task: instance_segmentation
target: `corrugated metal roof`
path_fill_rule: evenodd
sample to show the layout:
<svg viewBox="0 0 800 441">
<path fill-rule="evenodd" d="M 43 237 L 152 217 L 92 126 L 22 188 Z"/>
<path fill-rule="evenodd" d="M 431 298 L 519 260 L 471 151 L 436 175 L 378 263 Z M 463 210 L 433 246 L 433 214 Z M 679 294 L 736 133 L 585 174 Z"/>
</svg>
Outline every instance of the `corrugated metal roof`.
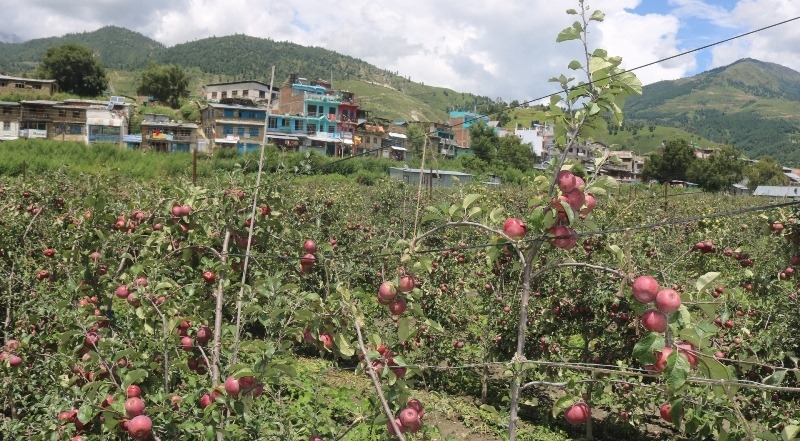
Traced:
<svg viewBox="0 0 800 441">
<path fill-rule="evenodd" d="M 473 176 L 470 174 L 456 171 L 440 170 L 433 170 L 425 169 L 423 172 L 427 174 L 432 173 L 442 175 L 467 176 Z M 390 169 L 413 173 L 420 173 L 420 169 L 410 168 L 406 168 L 390 167 Z"/>
<path fill-rule="evenodd" d="M 57 80 L 47 79 L 43 79 L 25 78 L 0 75 L 0 79 L 6 80 L 21 81 L 37 82 L 46 83 L 55 83 L 56 81 Z"/>
<path fill-rule="evenodd" d="M 800 187 L 774 186 L 758 186 L 753 193 L 754 196 L 786 197 L 800 197 Z"/>
<path fill-rule="evenodd" d="M 794 181 L 800 181 L 800 175 L 796 174 L 792 172 L 785 172 L 784 174 L 790 179 Z"/>
</svg>

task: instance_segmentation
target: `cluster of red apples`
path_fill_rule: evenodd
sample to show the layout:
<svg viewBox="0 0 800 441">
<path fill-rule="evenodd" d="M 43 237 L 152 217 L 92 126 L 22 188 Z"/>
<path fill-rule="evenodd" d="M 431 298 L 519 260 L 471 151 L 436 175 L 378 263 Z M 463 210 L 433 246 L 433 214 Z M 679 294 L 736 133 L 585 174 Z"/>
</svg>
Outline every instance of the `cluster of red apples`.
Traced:
<svg viewBox="0 0 800 441">
<path fill-rule="evenodd" d="M 555 211 L 556 219 L 555 224 L 547 230 L 550 237 L 550 243 L 557 248 L 570 249 L 574 247 L 577 242 L 577 234 L 570 226 L 570 217 L 567 213 L 567 209 L 583 218 L 594 210 L 597 203 L 596 198 L 590 193 L 585 193 L 585 181 L 568 170 L 560 170 L 556 177 L 558 193 L 550 202 L 550 207 Z M 509 237 L 516 240 L 522 239 L 527 233 L 527 226 L 524 221 L 518 218 L 513 217 L 507 219 L 503 226 L 503 232 Z"/>
<path fill-rule="evenodd" d="M 405 274 L 400 277 L 398 284 L 392 281 L 383 282 L 379 287 L 377 295 L 377 299 L 380 304 L 387 306 L 390 311 L 393 315 L 401 315 L 407 310 L 407 303 L 404 297 L 398 294 L 411 292 L 416 286 L 417 282 L 413 276 L 409 274 Z"/>
<path fill-rule="evenodd" d="M 402 409 L 394 420 L 395 424 L 399 429 L 401 433 L 414 433 L 420 430 L 422 426 L 422 419 L 425 414 L 422 404 L 418 399 L 414 398 L 408 400 L 406 407 Z M 387 428 L 390 435 L 397 435 L 391 421 L 387 421 Z"/>
<path fill-rule="evenodd" d="M 0 363 L 6 363 L 7 361 L 9 367 L 13 368 L 17 367 L 21 365 L 23 361 L 21 357 L 17 353 L 20 344 L 18 340 L 10 339 L 6 341 L 3 347 L 3 351 L 0 351 Z"/>
</svg>

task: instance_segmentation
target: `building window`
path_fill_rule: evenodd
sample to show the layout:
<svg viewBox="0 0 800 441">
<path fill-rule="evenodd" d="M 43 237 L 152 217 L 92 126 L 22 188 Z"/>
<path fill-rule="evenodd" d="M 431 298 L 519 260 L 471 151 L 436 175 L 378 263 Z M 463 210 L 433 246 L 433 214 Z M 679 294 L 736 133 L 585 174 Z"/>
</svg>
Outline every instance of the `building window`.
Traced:
<svg viewBox="0 0 800 441">
<path fill-rule="evenodd" d="M 307 129 L 309 133 L 316 132 L 317 130 L 317 125 L 315 124 L 308 124 Z"/>
<path fill-rule="evenodd" d="M 257 127 L 251 127 L 249 130 L 249 134 L 251 138 L 255 138 L 259 136 L 259 128 Z"/>
<path fill-rule="evenodd" d="M 211 94 L 211 98 L 214 99 L 218 98 L 217 97 L 217 92 L 212 92 Z"/>
<path fill-rule="evenodd" d="M 34 84 L 33 87 L 35 89 L 42 89 L 42 85 L 40 84 Z"/>
<path fill-rule="evenodd" d="M 248 97 L 249 95 L 249 90 L 246 89 L 242 91 L 242 96 L 244 97 Z"/>
<path fill-rule="evenodd" d="M 328 132 L 330 133 L 334 133 L 335 131 L 335 126 L 332 125 L 328 127 Z"/>
<path fill-rule="evenodd" d="M 277 118 L 276 118 L 272 117 L 274 118 L 269 118 L 268 123 L 268 128 L 273 129 L 277 129 Z"/>
<path fill-rule="evenodd" d="M 67 133 L 71 135 L 79 135 L 83 133 L 83 126 L 78 124 L 69 124 Z"/>
<path fill-rule="evenodd" d="M 15 83 L 15 87 L 18 88 L 25 88 L 25 84 L 23 83 Z"/>
<path fill-rule="evenodd" d="M 241 137 L 243 137 L 245 132 L 245 128 L 243 127 L 238 127 L 237 130 L 237 135 Z"/>
<path fill-rule="evenodd" d="M 231 94 L 232 96 L 233 97 L 237 97 L 238 95 L 238 91 L 234 90 L 234 92 L 233 90 Z"/>
<path fill-rule="evenodd" d="M 265 91 L 259 91 L 259 98 L 265 98 L 266 96 L 266 95 Z"/>
<path fill-rule="evenodd" d="M 11 127 L 10 122 L 3 122 L 3 130 L 6 131 L 10 131 L 11 129 Z"/>
<path fill-rule="evenodd" d="M 7 81 L 0 81 L 0 87 L 7 87 L 8 84 Z"/>
<path fill-rule="evenodd" d="M 224 125 L 223 128 L 223 135 L 233 135 L 233 126 L 229 125 Z"/>
<path fill-rule="evenodd" d="M 307 110 L 309 116 L 316 116 L 317 110 L 317 106 L 315 105 L 308 105 Z"/>
<path fill-rule="evenodd" d="M 227 92 L 225 91 L 224 90 L 221 94 L 221 98 L 223 99 L 227 98 Z"/>
<path fill-rule="evenodd" d="M 302 131 L 302 121 L 300 120 L 295 120 L 294 129 L 296 131 Z"/>
<path fill-rule="evenodd" d="M 11 108 L 7 107 L 4 107 L 2 110 L 2 114 L 5 115 L 11 115 L 12 111 L 11 112 Z"/>
<path fill-rule="evenodd" d="M 66 117 L 66 110 L 58 110 L 58 116 L 61 117 Z"/>
<path fill-rule="evenodd" d="M 79 118 L 80 116 L 80 111 L 75 110 L 75 111 L 72 112 L 72 117 L 75 118 Z"/>
</svg>

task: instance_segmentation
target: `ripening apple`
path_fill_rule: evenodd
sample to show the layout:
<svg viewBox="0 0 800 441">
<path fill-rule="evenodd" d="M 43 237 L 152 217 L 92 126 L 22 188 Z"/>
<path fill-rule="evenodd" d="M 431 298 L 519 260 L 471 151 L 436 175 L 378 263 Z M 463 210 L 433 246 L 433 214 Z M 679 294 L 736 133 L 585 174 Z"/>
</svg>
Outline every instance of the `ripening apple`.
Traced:
<svg viewBox="0 0 800 441">
<path fill-rule="evenodd" d="M 200 407 L 204 409 L 210 405 L 211 405 L 213 401 L 211 397 L 208 393 L 205 393 L 201 396 L 200 401 Z"/>
<path fill-rule="evenodd" d="M 670 414 L 671 407 L 671 403 L 665 403 L 660 406 L 660 415 L 663 420 L 670 423 L 672 422 L 672 418 Z"/>
<path fill-rule="evenodd" d="M 145 440 L 149 438 L 152 430 L 152 421 L 148 416 L 142 415 L 137 415 L 128 421 L 127 428 L 128 432 L 132 438 L 139 440 Z"/>
<path fill-rule="evenodd" d="M 181 348 L 185 351 L 192 351 L 194 347 L 194 343 L 192 338 L 188 336 L 185 336 L 181 338 L 180 342 Z"/>
<path fill-rule="evenodd" d="M 650 331 L 657 332 L 661 333 L 666 331 L 667 327 L 667 319 L 666 315 L 662 312 L 654 309 L 651 309 L 643 313 L 641 317 L 641 321 L 643 326 Z"/>
<path fill-rule="evenodd" d="M 5 349 L 10 352 L 13 352 L 19 349 L 20 344 L 18 340 L 14 339 L 11 339 L 7 340 L 4 346 Z"/>
<path fill-rule="evenodd" d="M 306 253 L 315 254 L 317 250 L 317 248 L 316 244 L 313 240 L 307 239 L 303 244 L 303 248 Z"/>
<path fill-rule="evenodd" d="M 550 243 L 555 247 L 569 250 L 574 247 L 577 242 L 577 235 L 572 229 L 566 226 L 556 225 L 549 229 L 549 234 L 553 236 L 550 240 Z"/>
<path fill-rule="evenodd" d="M 668 358 L 673 352 L 673 348 L 669 347 L 665 347 L 662 351 L 655 351 L 656 359 L 654 367 L 657 372 L 662 372 L 666 369 Z"/>
<path fill-rule="evenodd" d="M 313 435 L 311 435 L 308 439 L 308 441 L 324 441 L 323 437 L 321 435 L 315 434 Z"/>
<path fill-rule="evenodd" d="M 569 192 L 576 188 L 578 183 L 575 175 L 571 171 L 565 170 L 560 170 L 557 174 L 556 178 L 556 182 L 560 190 L 564 193 Z"/>
<path fill-rule="evenodd" d="M 23 361 L 22 358 L 14 354 L 10 354 L 9 356 L 8 354 L 8 362 L 9 366 L 13 368 L 18 366 L 22 364 Z"/>
<path fill-rule="evenodd" d="M 399 292 L 403 293 L 412 292 L 416 285 L 416 282 L 413 276 L 406 274 L 400 278 L 400 280 L 397 289 Z"/>
<path fill-rule="evenodd" d="M 677 311 L 681 305 L 681 298 L 677 291 L 670 289 L 663 289 L 657 293 L 655 301 L 656 307 L 663 312 L 668 314 Z"/>
<path fill-rule="evenodd" d="M 525 236 L 527 232 L 527 226 L 524 221 L 518 218 L 512 217 L 507 219 L 504 223 L 503 228 L 503 232 L 508 236 L 513 239 L 519 239 Z"/>
<path fill-rule="evenodd" d="M 574 425 L 579 425 L 585 423 L 589 418 L 591 414 L 589 406 L 584 402 L 579 402 L 572 405 L 565 410 L 564 414 L 566 419 L 569 424 Z"/>
<path fill-rule="evenodd" d="M 127 286 L 125 285 L 119 285 L 115 291 L 115 294 L 118 298 L 123 299 L 127 299 L 127 298 L 129 294 L 129 290 Z"/>
<path fill-rule="evenodd" d="M 127 417 L 134 417 L 142 414 L 145 408 L 145 404 L 143 400 L 139 397 L 132 397 L 127 399 L 124 405 L 125 410 Z"/>
<path fill-rule="evenodd" d="M 322 343 L 324 348 L 330 350 L 333 346 L 333 340 L 332 336 L 328 333 L 324 332 L 319 335 L 319 339 Z"/>
<path fill-rule="evenodd" d="M 316 256 L 314 254 L 310 253 L 306 253 L 301 257 L 300 262 L 301 266 L 304 267 L 308 267 L 313 266 L 316 260 Z"/>
<path fill-rule="evenodd" d="M 47 257 L 53 257 L 55 254 L 56 253 L 54 249 L 50 248 L 46 248 L 48 249 L 43 250 L 43 254 Z"/>
<path fill-rule="evenodd" d="M 652 276 L 641 276 L 636 278 L 632 286 L 632 292 L 634 297 L 641 303 L 649 303 L 655 300 L 659 290 L 658 282 Z"/>
<path fill-rule="evenodd" d="M 591 213 L 597 205 L 597 201 L 595 197 L 591 193 L 587 193 L 585 196 L 585 203 L 584 207 L 580 210 L 580 214 L 587 215 Z"/>
</svg>

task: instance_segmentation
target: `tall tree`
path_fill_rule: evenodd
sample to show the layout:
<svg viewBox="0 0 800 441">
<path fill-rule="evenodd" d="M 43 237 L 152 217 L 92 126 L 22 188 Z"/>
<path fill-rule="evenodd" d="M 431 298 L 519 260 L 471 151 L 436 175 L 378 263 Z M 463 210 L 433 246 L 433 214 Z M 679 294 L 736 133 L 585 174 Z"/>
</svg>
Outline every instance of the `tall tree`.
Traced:
<svg viewBox="0 0 800 441">
<path fill-rule="evenodd" d="M 185 72 L 178 65 L 161 65 L 151 62 L 146 69 L 142 72 L 137 89 L 137 93 L 141 95 L 147 95 L 155 97 L 159 101 L 168 103 L 173 108 L 179 108 L 179 99 L 187 89 L 189 83 L 189 79 Z"/>
<path fill-rule="evenodd" d="M 760 158 L 756 163 L 745 168 L 744 174 L 748 181 L 748 187 L 752 190 L 761 185 L 784 185 L 788 182 L 788 178 L 783 172 L 782 168 L 776 161 L 769 157 Z"/>
<path fill-rule="evenodd" d="M 76 44 L 67 44 L 48 49 L 36 71 L 36 76 L 55 80 L 62 91 L 88 97 L 98 96 L 109 86 L 104 67 L 93 55 L 89 48 Z"/>
<path fill-rule="evenodd" d="M 469 130 L 470 136 L 470 147 L 476 156 L 484 161 L 491 162 L 494 158 L 497 152 L 497 147 L 499 142 L 499 138 L 492 128 L 487 126 L 484 121 L 479 120 L 472 124 Z"/>
<path fill-rule="evenodd" d="M 524 172 L 532 170 L 536 157 L 529 145 L 525 144 L 516 136 L 504 136 L 499 138 L 496 156 L 496 161 L 508 168 L 514 168 Z"/>
<path fill-rule="evenodd" d="M 735 147 L 726 145 L 722 147 L 705 159 L 700 159 L 693 162 L 688 171 L 688 180 L 697 183 L 703 190 L 715 192 L 723 190 L 742 180 L 745 167 L 745 163 L 742 159 L 741 154 Z"/>
<path fill-rule="evenodd" d="M 421 128 L 419 124 L 409 124 L 406 134 L 407 138 L 407 143 L 406 147 L 414 153 L 414 154 L 419 155 L 421 154 L 424 144 L 426 135 L 425 131 Z"/>
<path fill-rule="evenodd" d="M 693 149 L 686 140 L 680 139 L 667 142 L 661 150 L 651 155 L 647 160 L 642 171 L 642 179 L 646 181 L 652 180 L 656 180 L 660 182 L 666 182 L 672 180 L 686 180 L 688 175 L 688 171 L 694 162 L 698 160 Z"/>
</svg>

